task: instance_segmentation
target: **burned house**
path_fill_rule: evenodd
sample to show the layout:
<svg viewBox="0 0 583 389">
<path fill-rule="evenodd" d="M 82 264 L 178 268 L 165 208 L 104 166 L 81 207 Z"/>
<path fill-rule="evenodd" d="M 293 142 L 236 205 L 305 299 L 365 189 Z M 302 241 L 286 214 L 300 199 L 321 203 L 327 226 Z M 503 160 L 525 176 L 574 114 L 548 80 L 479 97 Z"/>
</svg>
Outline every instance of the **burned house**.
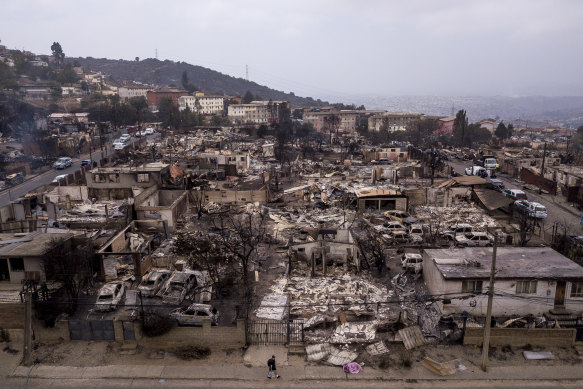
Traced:
<svg viewBox="0 0 583 389">
<path fill-rule="evenodd" d="M 492 316 L 531 315 L 539 316 L 554 310 L 567 310 L 579 315 L 583 312 L 583 267 L 548 247 L 499 247 L 497 251 L 495 283 Z M 482 316 L 486 315 L 487 295 L 492 261 L 492 248 L 478 248 L 450 249 L 425 249 L 423 255 L 423 276 L 430 294 L 440 301 L 438 305 L 444 314 L 467 312 L 471 315 Z"/>
<path fill-rule="evenodd" d="M 149 219 L 163 220 L 166 223 L 170 231 L 175 231 L 177 220 L 186 212 L 188 203 L 187 192 L 183 190 L 165 190 L 159 189 L 156 185 L 144 190 L 134 198 L 134 209 L 135 209 L 138 220 Z"/>
<path fill-rule="evenodd" d="M 134 197 L 132 188 L 136 187 L 141 188 L 148 188 L 152 186 L 162 185 L 170 175 L 170 165 L 157 162 L 153 162 L 134 167 L 125 166 L 121 167 L 106 167 L 89 170 L 85 172 L 89 198 L 103 199 L 107 200 L 112 199 L 125 199 Z"/>
<path fill-rule="evenodd" d="M 384 189 L 368 188 L 366 189 L 360 189 L 355 191 L 357 199 L 357 209 L 359 212 L 372 211 L 380 211 L 395 210 L 406 211 L 408 207 L 408 203 L 407 196 L 401 193 L 401 191 L 396 189 Z"/>
</svg>

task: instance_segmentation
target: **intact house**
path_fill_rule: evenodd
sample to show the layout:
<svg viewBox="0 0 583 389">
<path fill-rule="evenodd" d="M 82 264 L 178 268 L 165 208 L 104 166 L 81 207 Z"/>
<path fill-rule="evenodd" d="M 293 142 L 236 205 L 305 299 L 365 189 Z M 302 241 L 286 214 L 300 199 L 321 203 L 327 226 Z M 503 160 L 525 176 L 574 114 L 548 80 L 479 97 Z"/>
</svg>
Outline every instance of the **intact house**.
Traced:
<svg viewBox="0 0 583 389">
<path fill-rule="evenodd" d="M 108 200 L 134 198 L 133 187 L 144 188 L 163 184 L 169 176 L 169 164 L 156 162 L 144 164 L 136 167 L 106 167 L 89 170 L 85 172 L 89 199 L 94 198 L 100 200 Z"/>
<path fill-rule="evenodd" d="M 28 233 L 0 233 L 0 282 L 5 282 L 13 284 L 20 284 L 25 280 L 31 280 L 45 282 L 50 278 L 50 269 L 46 269 L 45 264 L 45 257 L 54 249 L 53 245 L 57 240 L 66 247 L 70 247 L 71 243 L 72 233 L 42 233 L 37 231 Z"/>
<path fill-rule="evenodd" d="M 407 195 L 402 194 L 400 190 L 390 189 L 380 189 L 371 188 L 367 189 L 360 189 L 355 191 L 357 199 L 357 208 L 358 212 L 373 211 L 383 211 L 392 210 L 407 211 L 408 206 Z"/>
<path fill-rule="evenodd" d="M 531 314 L 536 316 L 559 311 L 571 311 L 580 315 L 583 310 L 583 267 L 552 249 L 547 247 L 498 247 L 497 252 L 493 307 L 492 313 L 493 317 Z M 483 248 L 443 249 L 425 249 L 423 255 L 423 274 L 424 280 L 431 295 L 442 300 L 437 303 L 443 314 L 460 314 L 465 311 L 474 316 L 486 316 L 489 283 L 493 248 Z"/>
</svg>

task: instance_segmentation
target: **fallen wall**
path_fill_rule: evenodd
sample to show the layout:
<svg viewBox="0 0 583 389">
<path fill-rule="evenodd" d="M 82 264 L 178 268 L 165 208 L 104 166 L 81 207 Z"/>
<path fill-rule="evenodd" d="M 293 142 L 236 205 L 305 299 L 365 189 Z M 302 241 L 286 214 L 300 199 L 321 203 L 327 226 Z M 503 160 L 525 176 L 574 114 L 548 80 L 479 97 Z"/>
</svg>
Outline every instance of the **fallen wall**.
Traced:
<svg viewBox="0 0 583 389">
<path fill-rule="evenodd" d="M 521 328 L 492 328 L 490 336 L 490 346 L 503 346 L 508 345 L 518 347 L 529 345 L 543 347 L 570 347 L 574 345 L 576 333 L 576 329 L 555 329 L 533 328 L 529 329 Z M 484 328 L 467 328 L 464 339 L 464 345 L 476 345 L 481 346 L 483 342 L 483 338 Z"/>
</svg>

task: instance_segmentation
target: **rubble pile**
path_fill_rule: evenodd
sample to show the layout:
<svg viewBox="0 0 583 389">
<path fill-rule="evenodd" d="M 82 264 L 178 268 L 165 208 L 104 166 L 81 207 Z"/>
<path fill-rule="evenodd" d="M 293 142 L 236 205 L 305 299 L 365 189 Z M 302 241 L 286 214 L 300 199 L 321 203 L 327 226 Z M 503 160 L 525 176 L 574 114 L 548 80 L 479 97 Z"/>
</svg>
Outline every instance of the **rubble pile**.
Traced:
<svg viewBox="0 0 583 389">
<path fill-rule="evenodd" d="M 467 203 L 458 203 L 448 207 L 422 206 L 415 207 L 415 216 L 421 223 L 439 223 L 439 225 L 444 227 L 449 226 L 454 226 L 458 224 L 465 223 L 470 224 L 483 230 L 490 228 L 498 227 L 496 220 L 486 214 L 480 209 Z"/>
</svg>

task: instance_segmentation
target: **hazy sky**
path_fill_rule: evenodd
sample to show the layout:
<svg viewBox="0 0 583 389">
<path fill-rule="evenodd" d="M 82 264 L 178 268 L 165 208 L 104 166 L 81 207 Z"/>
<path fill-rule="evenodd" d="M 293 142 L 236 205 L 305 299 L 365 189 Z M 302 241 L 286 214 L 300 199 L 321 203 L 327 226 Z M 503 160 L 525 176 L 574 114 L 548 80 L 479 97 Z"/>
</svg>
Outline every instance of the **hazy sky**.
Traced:
<svg viewBox="0 0 583 389">
<path fill-rule="evenodd" d="M 304 96 L 321 97 L 364 94 L 391 95 L 583 95 L 583 1 L 492 0 L 474 1 L 466 0 L 390 1 L 370 0 L 348 1 L 273 1 L 115 0 L 0 0 L 0 40 L 9 47 L 28 50 L 39 53 L 49 53 L 53 41 L 59 41 L 66 55 L 131 59 L 154 57 L 157 48 L 159 59 L 182 61 L 207 67 L 238 77 L 245 77 L 245 65 L 249 65 L 249 79 L 271 87 Z"/>
</svg>

